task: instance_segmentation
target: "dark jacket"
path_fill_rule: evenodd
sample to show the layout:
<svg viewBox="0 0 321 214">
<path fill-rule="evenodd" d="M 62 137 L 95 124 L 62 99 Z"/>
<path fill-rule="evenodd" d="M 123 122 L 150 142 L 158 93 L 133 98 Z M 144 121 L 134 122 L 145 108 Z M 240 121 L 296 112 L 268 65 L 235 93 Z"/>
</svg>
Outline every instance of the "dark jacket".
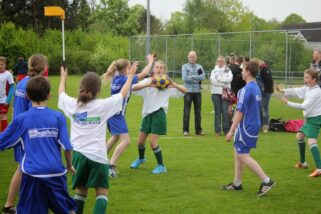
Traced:
<svg viewBox="0 0 321 214">
<path fill-rule="evenodd" d="M 241 88 L 245 86 L 246 82 L 243 80 L 242 75 L 242 70 L 239 65 L 235 64 L 231 64 L 229 67 L 233 75 L 233 78 L 231 84 L 231 89 L 234 94 L 237 95 L 237 93 Z"/>
<path fill-rule="evenodd" d="M 270 69 L 266 64 L 262 64 L 260 67 L 260 76 L 264 86 L 264 92 L 267 93 L 273 93 L 274 91 L 273 79 L 271 70 Z"/>
</svg>

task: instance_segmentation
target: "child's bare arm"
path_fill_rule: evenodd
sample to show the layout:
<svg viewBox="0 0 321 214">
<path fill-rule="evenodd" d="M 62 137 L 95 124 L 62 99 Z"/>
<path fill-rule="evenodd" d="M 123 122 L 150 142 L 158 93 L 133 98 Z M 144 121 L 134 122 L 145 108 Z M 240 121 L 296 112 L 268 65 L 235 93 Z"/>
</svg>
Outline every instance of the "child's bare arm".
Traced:
<svg viewBox="0 0 321 214">
<path fill-rule="evenodd" d="M 66 67 L 65 69 L 62 65 L 60 69 L 61 71 L 61 78 L 58 91 L 58 95 L 59 95 L 63 92 L 65 92 L 66 80 L 68 75 L 68 71 Z"/>
<path fill-rule="evenodd" d="M 72 151 L 64 151 L 65 155 L 66 163 L 68 172 L 69 172 L 73 175 L 75 174 L 75 170 L 72 164 Z"/>
<path fill-rule="evenodd" d="M 187 93 L 188 91 L 185 87 L 179 84 L 178 84 L 171 80 L 170 86 L 168 87 L 172 87 L 178 89 L 179 91 L 183 93 Z"/>
<path fill-rule="evenodd" d="M 154 58 L 155 56 L 151 54 L 150 53 L 147 57 L 148 64 L 145 67 L 142 71 L 142 72 L 138 74 L 138 79 L 141 79 L 147 76 L 149 73 L 151 69 L 155 58 Z"/>
</svg>

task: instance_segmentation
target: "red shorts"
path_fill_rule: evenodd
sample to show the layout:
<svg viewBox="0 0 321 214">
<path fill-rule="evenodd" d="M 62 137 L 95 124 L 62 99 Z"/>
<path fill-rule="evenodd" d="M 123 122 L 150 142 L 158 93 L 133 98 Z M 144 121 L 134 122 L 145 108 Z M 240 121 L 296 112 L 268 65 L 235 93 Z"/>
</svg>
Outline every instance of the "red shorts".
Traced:
<svg viewBox="0 0 321 214">
<path fill-rule="evenodd" d="M 0 105 L 0 114 L 7 114 L 8 113 L 9 105 L 6 105 L 2 103 Z"/>
<path fill-rule="evenodd" d="M 18 82 L 22 80 L 22 79 L 26 77 L 26 75 L 24 74 L 18 74 L 17 76 L 17 80 Z"/>
</svg>

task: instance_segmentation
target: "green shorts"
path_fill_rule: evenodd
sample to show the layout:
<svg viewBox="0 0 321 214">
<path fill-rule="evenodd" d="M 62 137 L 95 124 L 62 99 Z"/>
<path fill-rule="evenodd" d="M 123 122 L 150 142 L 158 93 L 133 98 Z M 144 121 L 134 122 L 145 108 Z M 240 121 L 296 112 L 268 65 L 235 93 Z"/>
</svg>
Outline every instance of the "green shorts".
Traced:
<svg viewBox="0 0 321 214">
<path fill-rule="evenodd" d="M 162 108 L 144 117 L 142 121 L 140 131 L 145 133 L 146 134 L 151 134 L 166 135 L 167 129 L 167 127 L 166 122 L 167 124 L 166 118 L 166 114 Z"/>
<path fill-rule="evenodd" d="M 92 187 L 94 188 L 99 187 L 108 189 L 109 188 L 109 184 L 108 180 L 109 176 L 109 165 L 96 162 L 89 159 L 79 152 L 75 151 L 74 150 L 72 159 L 72 163 L 76 170 L 76 174 L 72 177 L 72 188 L 74 189 L 79 186 L 85 187 L 88 188 Z"/>
<path fill-rule="evenodd" d="M 317 139 L 320 131 L 321 125 L 321 116 L 317 116 L 315 117 L 311 117 L 307 118 L 304 124 L 300 129 L 299 131 L 304 133 L 307 138 Z"/>
</svg>

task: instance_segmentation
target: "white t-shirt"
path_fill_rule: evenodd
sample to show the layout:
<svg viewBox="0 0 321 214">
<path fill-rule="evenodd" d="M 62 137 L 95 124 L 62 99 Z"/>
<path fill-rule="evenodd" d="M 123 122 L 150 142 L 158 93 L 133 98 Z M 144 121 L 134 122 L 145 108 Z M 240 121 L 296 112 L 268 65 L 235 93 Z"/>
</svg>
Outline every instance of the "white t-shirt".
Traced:
<svg viewBox="0 0 321 214">
<path fill-rule="evenodd" d="M 4 71 L 6 72 L 0 73 L 0 103 L 5 103 L 5 102 L 7 98 L 6 91 L 6 83 L 8 82 L 10 84 L 14 84 L 14 80 L 12 74 L 8 71 Z"/>
<path fill-rule="evenodd" d="M 77 99 L 69 96 L 65 93 L 61 93 L 59 97 L 58 106 L 65 114 L 69 118 L 71 122 L 70 140 L 73 147 L 75 151 L 79 152 L 85 156 L 89 159 L 101 163 L 108 163 L 106 141 L 106 137 L 107 119 L 114 115 L 122 110 L 123 97 L 122 97 L 121 93 L 114 95 L 109 98 L 103 99 L 96 99 L 91 101 L 82 107 L 77 104 Z"/>
<path fill-rule="evenodd" d="M 184 95 L 184 94 L 177 89 L 175 88 L 169 88 L 164 90 L 160 90 L 156 88 L 152 87 L 147 87 L 140 90 L 134 91 L 133 90 L 133 94 L 144 97 L 143 98 L 143 102 L 144 101 L 143 105 L 143 109 L 142 113 L 143 117 L 144 117 L 160 109 L 162 107 L 167 114 L 168 108 L 169 98 L 172 97 L 180 97 Z M 146 80 L 147 81 L 151 81 L 147 78 L 137 84 L 144 84 Z"/>
</svg>

